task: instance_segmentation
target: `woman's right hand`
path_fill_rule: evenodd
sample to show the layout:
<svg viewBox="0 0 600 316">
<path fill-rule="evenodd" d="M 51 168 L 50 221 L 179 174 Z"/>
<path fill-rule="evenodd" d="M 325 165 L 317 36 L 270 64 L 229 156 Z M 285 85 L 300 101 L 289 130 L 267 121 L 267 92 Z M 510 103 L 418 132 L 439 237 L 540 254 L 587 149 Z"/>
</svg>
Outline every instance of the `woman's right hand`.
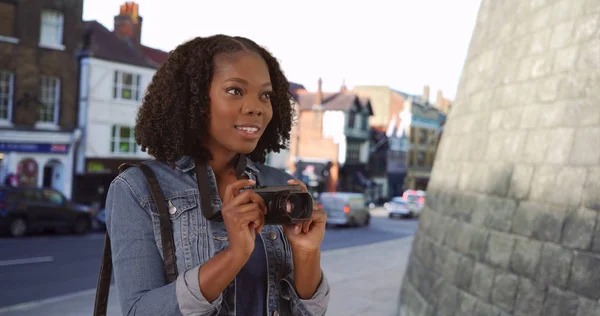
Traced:
<svg viewBox="0 0 600 316">
<path fill-rule="evenodd" d="M 256 232 L 261 232 L 264 224 L 264 216 L 267 210 L 263 199 L 256 193 L 250 190 L 239 193 L 240 189 L 249 186 L 255 185 L 255 181 L 246 179 L 239 180 L 227 186 L 226 190 L 223 197 L 223 206 L 221 211 L 223 219 L 229 237 L 229 250 L 238 256 L 246 260 L 250 257 L 255 245 Z"/>
</svg>

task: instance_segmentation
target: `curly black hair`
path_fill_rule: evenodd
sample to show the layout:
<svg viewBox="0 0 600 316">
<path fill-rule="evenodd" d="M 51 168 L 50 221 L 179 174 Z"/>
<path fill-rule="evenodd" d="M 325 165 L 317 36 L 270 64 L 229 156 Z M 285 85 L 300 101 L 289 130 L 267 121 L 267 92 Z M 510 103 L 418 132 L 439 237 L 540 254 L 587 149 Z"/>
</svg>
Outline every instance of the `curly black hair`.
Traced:
<svg viewBox="0 0 600 316">
<path fill-rule="evenodd" d="M 233 37 L 220 34 L 209 37 L 198 37 L 181 44 L 169 54 L 168 59 L 155 74 L 144 96 L 136 118 L 135 138 L 141 149 L 160 161 L 172 164 L 181 156 L 191 156 L 206 162 L 211 159 L 211 154 L 203 143 L 203 136 L 209 134 L 210 114 L 209 90 L 214 71 L 214 56 L 220 53 L 232 53 L 240 51 L 248 51 L 255 52 L 263 58 L 268 68 L 273 89 L 270 100 L 273 108 L 273 117 L 265 130 L 254 151 L 247 156 L 255 162 L 264 163 L 268 152 L 277 152 L 288 147 L 294 115 L 293 101 L 289 89 L 289 83 L 276 59 L 268 51 L 251 40 L 243 37 Z"/>
</svg>

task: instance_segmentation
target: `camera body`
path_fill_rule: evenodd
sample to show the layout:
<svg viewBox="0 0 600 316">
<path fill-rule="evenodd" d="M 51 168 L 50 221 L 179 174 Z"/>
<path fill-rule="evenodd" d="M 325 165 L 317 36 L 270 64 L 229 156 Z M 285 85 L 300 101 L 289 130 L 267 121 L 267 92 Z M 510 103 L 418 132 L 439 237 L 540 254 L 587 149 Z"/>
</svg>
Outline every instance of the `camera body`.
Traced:
<svg viewBox="0 0 600 316">
<path fill-rule="evenodd" d="M 309 219 L 312 215 L 314 202 L 312 196 L 308 193 L 303 191 L 301 187 L 297 185 L 283 185 L 281 186 L 257 186 L 245 187 L 240 191 L 250 190 L 258 194 L 264 201 L 267 208 L 267 213 L 265 217 L 265 225 L 273 225 L 292 224 Z"/>
</svg>

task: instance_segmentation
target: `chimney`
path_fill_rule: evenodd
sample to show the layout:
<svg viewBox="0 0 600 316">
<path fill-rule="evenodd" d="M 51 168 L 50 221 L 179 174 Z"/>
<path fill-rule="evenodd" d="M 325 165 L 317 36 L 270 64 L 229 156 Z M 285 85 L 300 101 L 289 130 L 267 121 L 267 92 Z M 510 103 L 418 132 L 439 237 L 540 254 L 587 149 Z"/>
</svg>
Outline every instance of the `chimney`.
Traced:
<svg viewBox="0 0 600 316">
<path fill-rule="evenodd" d="M 347 88 L 345 83 L 345 79 L 343 79 L 343 83 L 341 87 L 340 92 L 344 93 L 347 92 Z"/>
<path fill-rule="evenodd" d="M 429 102 L 429 97 L 430 87 L 427 85 L 425 85 L 423 91 L 423 97 L 422 95 L 423 101 L 426 104 L 430 103 Z"/>
<path fill-rule="evenodd" d="M 316 95 L 315 105 L 321 106 L 323 101 L 322 81 L 322 80 L 320 77 L 318 80 L 318 89 Z"/>
<path fill-rule="evenodd" d="M 439 109 L 441 109 L 442 106 L 443 108 L 443 94 L 441 90 L 438 90 L 437 93 L 436 104 Z"/>
<path fill-rule="evenodd" d="M 120 40 L 129 40 L 131 44 L 137 47 L 141 47 L 142 18 L 139 14 L 139 7 L 137 3 L 133 2 L 126 2 L 120 6 L 120 11 L 119 15 L 114 17 L 114 32 Z"/>
</svg>

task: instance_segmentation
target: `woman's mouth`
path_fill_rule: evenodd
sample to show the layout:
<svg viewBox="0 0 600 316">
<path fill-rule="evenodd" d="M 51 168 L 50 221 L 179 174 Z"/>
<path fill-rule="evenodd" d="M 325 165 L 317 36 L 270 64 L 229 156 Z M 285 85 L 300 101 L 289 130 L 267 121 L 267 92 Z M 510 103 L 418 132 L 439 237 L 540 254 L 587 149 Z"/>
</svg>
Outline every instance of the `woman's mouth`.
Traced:
<svg viewBox="0 0 600 316">
<path fill-rule="evenodd" d="M 255 139 L 259 137 L 259 131 L 261 130 L 260 126 L 252 125 L 236 125 L 235 127 L 240 133 L 244 138 L 253 139 Z"/>
</svg>

